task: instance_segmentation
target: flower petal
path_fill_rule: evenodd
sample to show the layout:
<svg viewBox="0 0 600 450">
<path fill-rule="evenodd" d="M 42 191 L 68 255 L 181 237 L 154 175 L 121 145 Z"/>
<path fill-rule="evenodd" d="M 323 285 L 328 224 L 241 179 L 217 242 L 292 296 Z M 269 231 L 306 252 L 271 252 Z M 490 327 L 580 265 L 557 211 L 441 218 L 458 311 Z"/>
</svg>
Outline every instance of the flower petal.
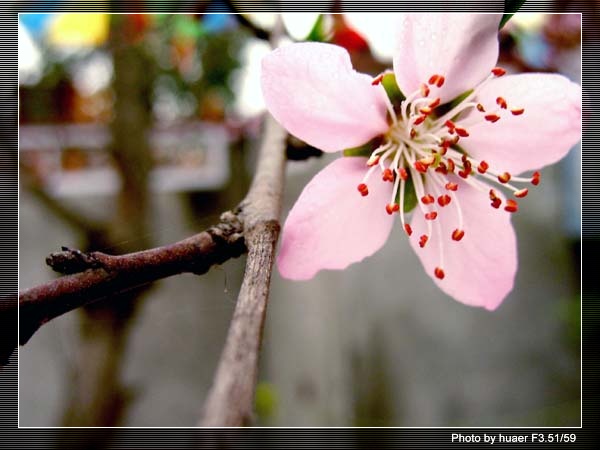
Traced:
<svg viewBox="0 0 600 450">
<path fill-rule="evenodd" d="M 490 310 L 496 309 L 513 287 L 517 266 L 517 248 L 515 235 L 510 219 L 510 213 L 491 207 L 487 192 L 481 192 L 456 178 L 459 188 L 453 201 L 444 208 L 438 208 L 438 220 L 441 231 L 441 238 L 436 229 L 437 224 L 433 223 L 433 234 L 424 248 L 419 248 L 419 236 L 427 233 L 427 224 L 422 214 L 415 210 L 412 221 L 413 234 L 410 241 L 426 272 L 444 292 L 459 301 L 468 305 L 484 307 Z M 458 228 L 459 220 L 456 199 L 460 205 L 464 222 L 464 237 L 458 242 L 451 238 L 453 231 Z M 444 271 L 445 277 L 441 280 L 434 276 L 434 271 L 439 265 Z M 440 260 L 440 241 L 443 247 L 443 264 Z"/>
<path fill-rule="evenodd" d="M 554 74 L 520 74 L 506 76 L 491 80 L 481 87 L 476 99 L 488 110 L 496 109 L 496 98 L 503 97 L 509 106 L 507 110 L 499 109 L 501 119 L 494 123 L 482 121 L 478 124 L 468 128 L 469 137 L 460 140 L 460 145 L 477 159 L 484 159 L 490 164 L 490 168 L 500 172 L 506 171 L 515 174 L 528 170 L 535 170 L 559 160 L 581 139 L 581 87 L 563 76 Z M 514 116 L 510 112 L 510 108 L 524 108 L 523 114 Z M 474 112 L 464 121 L 468 123 L 478 113 Z"/>
<path fill-rule="evenodd" d="M 291 44 L 280 48 L 272 52 L 263 59 L 261 80 L 263 94 L 267 107 L 276 120 L 292 134 L 311 145 L 327 152 L 332 152 L 361 145 L 388 129 L 386 118 L 387 111 L 384 99 L 384 92 L 381 86 L 371 86 L 372 78 L 353 70 L 349 55 L 342 47 L 329 44 L 308 42 Z"/>
<path fill-rule="evenodd" d="M 409 95 L 416 90 L 434 74 L 445 76 L 445 81 L 441 88 L 432 87 L 431 97 L 440 97 L 444 103 L 471 89 L 487 76 L 496 63 L 498 56 L 498 27 L 502 14 L 408 14 L 402 16 L 398 25 L 397 48 L 393 62 L 397 83 L 405 95 Z"/>
<path fill-rule="evenodd" d="M 343 157 L 334 161 L 317 174 L 304 189 L 296 203 L 290 212 L 283 228 L 282 241 L 277 260 L 279 272 L 283 277 L 298 280 L 310 279 L 321 269 L 342 269 L 371 255 L 381 248 L 387 239 L 393 224 L 393 217 L 386 213 L 385 206 L 390 200 L 392 188 L 391 183 L 384 182 L 375 174 L 369 185 L 369 195 L 363 198 L 356 189 L 366 172 L 366 159 L 359 157 Z"/>
</svg>

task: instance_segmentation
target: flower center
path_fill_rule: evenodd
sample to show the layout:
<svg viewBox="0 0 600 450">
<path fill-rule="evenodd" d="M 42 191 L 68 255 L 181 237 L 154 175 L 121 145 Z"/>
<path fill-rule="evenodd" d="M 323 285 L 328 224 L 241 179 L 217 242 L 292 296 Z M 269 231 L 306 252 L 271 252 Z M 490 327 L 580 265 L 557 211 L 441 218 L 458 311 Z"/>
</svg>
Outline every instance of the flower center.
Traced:
<svg viewBox="0 0 600 450">
<path fill-rule="evenodd" d="M 455 208 L 457 221 L 450 236 L 455 241 L 461 241 L 466 233 L 458 192 L 457 176 L 476 189 L 487 193 L 492 208 L 499 209 L 502 205 L 502 199 L 491 184 L 510 192 L 517 198 L 524 198 L 529 189 L 515 186 L 514 182 L 539 184 L 540 174 L 536 171 L 531 178 L 519 178 L 492 166 L 483 160 L 477 160 L 468 155 L 459 145 L 460 139 L 468 139 L 470 127 L 487 121 L 491 126 L 507 114 L 518 116 L 524 113 L 524 108 L 510 107 L 504 97 L 497 97 L 494 105 L 483 105 L 475 101 L 478 92 L 489 80 L 506 74 L 503 68 L 492 68 L 490 76 L 462 98 L 440 108 L 441 99 L 434 94 L 445 82 L 444 75 L 434 74 L 414 92 L 407 96 L 395 110 L 387 95 L 385 96 L 391 123 L 381 145 L 372 152 L 367 162 L 368 170 L 358 188 L 361 195 L 368 196 L 368 181 L 376 171 L 380 172 L 383 182 L 393 183 L 391 199 L 385 206 L 387 213 L 391 215 L 398 212 L 405 232 L 409 237 L 413 234 L 411 227 L 405 220 L 405 209 L 407 197 L 407 187 L 412 187 L 416 196 L 419 209 L 413 214 L 422 214 L 427 224 L 427 233 L 419 236 L 419 244 L 422 249 L 435 235 L 439 250 L 439 263 L 433 273 L 439 280 L 445 277 L 441 226 L 438 217 L 446 207 Z M 503 210 L 513 214 L 519 209 L 516 199 L 507 199 Z M 383 77 L 381 75 L 373 80 L 373 85 L 379 85 Z M 474 110 L 477 114 L 467 114 Z"/>
</svg>

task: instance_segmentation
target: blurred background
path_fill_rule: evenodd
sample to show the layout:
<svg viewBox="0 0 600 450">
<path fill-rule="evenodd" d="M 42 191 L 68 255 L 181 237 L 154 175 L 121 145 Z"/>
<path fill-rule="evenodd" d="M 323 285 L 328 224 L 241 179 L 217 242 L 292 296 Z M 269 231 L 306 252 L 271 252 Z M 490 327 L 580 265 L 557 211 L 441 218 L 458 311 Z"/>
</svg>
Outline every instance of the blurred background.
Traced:
<svg viewBox="0 0 600 450">
<path fill-rule="evenodd" d="M 243 198 L 251 178 L 264 108 L 259 85 L 260 58 L 269 51 L 268 38 L 277 18 L 272 14 L 212 15 L 209 5 L 197 14 L 21 14 L 19 19 L 20 171 L 20 290 L 54 278 L 44 259 L 62 246 L 119 254 L 173 242 L 206 228 Z M 581 150 L 578 146 L 559 164 L 544 170 L 542 184 L 529 196 L 513 219 L 519 244 L 519 269 L 514 290 L 495 313 L 467 307 L 442 294 L 425 274 L 399 227 L 379 253 L 343 272 L 325 272 L 308 282 L 290 282 L 274 272 L 261 359 L 261 371 L 256 398 L 256 426 L 578 426 L 580 422 L 580 249 Z M 107 299 L 65 315 L 43 326 L 19 352 L 19 426 L 193 426 L 197 421 L 223 345 L 243 273 L 244 256 L 201 276 L 181 275 Z M 500 65 L 511 71 L 560 72 L 579 83 L 581 72 L 581 15 L 518 14 L 502 29 Z M 391 65 L 394 44 L 390 14 L 283 14 L 283 22 L 289 39 L 329 41 L 348 48 L 357 70 L 375 75 Z M 283 219 L 309 179 L 332 159 L 291 138 L 287 150 L 290 160 L 309 151 L 317 157 L 289 163 Z"/>
</svg>

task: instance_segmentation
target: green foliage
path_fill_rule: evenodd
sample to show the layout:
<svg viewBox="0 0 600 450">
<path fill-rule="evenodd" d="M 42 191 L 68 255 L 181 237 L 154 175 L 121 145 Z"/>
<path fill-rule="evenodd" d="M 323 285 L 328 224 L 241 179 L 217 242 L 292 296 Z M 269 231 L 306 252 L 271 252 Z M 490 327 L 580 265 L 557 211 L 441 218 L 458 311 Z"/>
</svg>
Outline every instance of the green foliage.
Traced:
<svg viewBox="0 0 600 450">
<path fill-rule="evenodd" d="M 405 99 L 405 97 L 399 88 L 396 81 L 394 72 L 386 72 L 383 76 L 382 81 L 381 81 L 384 88 L 388 97 L 394 106 L 395 107 L 400 107 L 401 102 Z"/>
<path fill-rule="evenodd" d="M 255 395 L 255 409 L 258 416 L 263 420 L 272 417 L 276 411 L 278 403 L 278 397 L 275 388 L 272 384 L 265 382 L 261 382 L 257 384 Z"/>
<path fill-rule="evenodd" d="M 320 13 L 317 19 L 311 30 L 305 39 L 307 41 L 319 42 L 323 42 L 327 41 L 327 34 L 325 24 L 325 15 Z"/>
<path fill-rule="evenodd" d="M 412 179 L 409 178 L 405 183 L 404 202 L 404 206 L 403 208 L 405 213 L 412 211 L 417 205 L 418 200 L 417 199 L 416 193 Z M 396 203 L 400 204 L 400 193 L 398 192 L 396 196 Z"/>
<path fill-rule="evenodd" d="M 381 137 L 377 137 L 366 143 L 360 146 L 346 149 L 343 150 L 343 156 L 350 157 L 369 157 L 374 150 L 381 144 Z"/>
</svg>

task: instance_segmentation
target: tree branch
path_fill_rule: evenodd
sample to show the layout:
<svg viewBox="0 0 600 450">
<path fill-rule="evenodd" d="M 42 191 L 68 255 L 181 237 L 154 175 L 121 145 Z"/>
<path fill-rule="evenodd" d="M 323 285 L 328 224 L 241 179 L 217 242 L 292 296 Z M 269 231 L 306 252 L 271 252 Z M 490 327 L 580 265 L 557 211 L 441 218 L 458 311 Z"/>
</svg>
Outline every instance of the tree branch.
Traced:
<svg viewBox="0 0 600 450">
<path fill-rule="evenodd" d="M 212 386 L 204 406 L 199 426 L 238 426 L 248 424 L 252 416 L 254 395 L 258 369 L 258 360 L 267 305 L 270 281 L 276 243 L 279 233 L 279 218 L 282 198 L 285 161 L 285 151 L 286 133 L 271 116 L 267 115 L 257 171 L 249 191 L 241 206 L 242 211 L 240 215 L 244 223 L 246 244 L 249 252 L 243 281 L 226 341 Z"/>
<path fill-rule="evenodd" d="M 85 253 L 75 250 L 65 249 L 61 252 L 51 254 L 46 262 L 56 270 L 71 274 L 21 292 L 19 296 L 20 326 L 20 344 L 24 345 L 40 326 L 52 319 L 74 309 L 102 298 L 163 278 L 185 272 L 200 274 L 207 272 L 211 266 L 222 263 L 231 258 L 239 256 L 246 251 L 243 232 L 243 225 L 236 213 L 226 212 L 221 217 L 221 223 L 205 231 L 173 244 L 138 252 L 117 256 L 97 252 Z"/>
</svg>

